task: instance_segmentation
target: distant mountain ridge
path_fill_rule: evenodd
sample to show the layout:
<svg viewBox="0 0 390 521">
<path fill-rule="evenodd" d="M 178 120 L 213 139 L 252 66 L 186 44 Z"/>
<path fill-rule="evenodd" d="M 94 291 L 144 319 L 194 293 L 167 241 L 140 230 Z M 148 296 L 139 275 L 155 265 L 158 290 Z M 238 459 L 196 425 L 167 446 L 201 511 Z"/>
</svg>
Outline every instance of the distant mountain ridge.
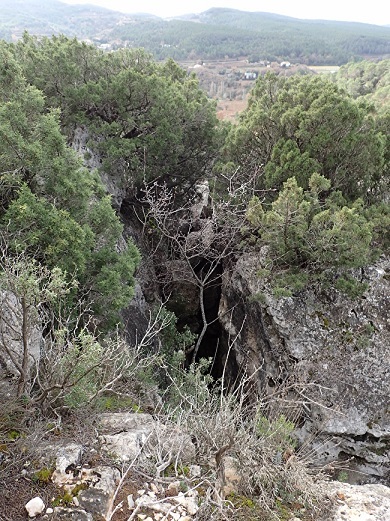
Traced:
<svg viewBox="0 0 390 521">
<path fill-rule="evenodd" d="M 246 28 L 250 26 L 255 29 L 256 24 L 264 20 L 279 22 L 296 22 L 304 24 L 311 24 L 316 23 L 358 25 L 380 27 L 388 27 L 390 24 L 384 25 L 369 24 L 358 22 L 337 21 L 322 19 L 302 19 L 285 15 L 261 11 L 243 11 L 238 9 L 226 8 L 220 8 L 214 7 L 198 14 L 188 14 L 176 17 L 177 19 L 181 19 L 189 21 L 193 21 L 197 20 L 203 23 L 216 23 L 223 25 L 232 25 L 237 27 Z"/>
<path fill-rule="evenodd" d="M 169 20 L 156 20 L 149 25 L 116 28 L 111 34 L 130 45 L 139 45 L 151 50 L 156 57 L 162 59 L 169 56 L 181 60 L 192 58 L 211 60 L 225 58 L 249 57 L 251 61 L 265 60 L 272 61 L 288 61 L 306 64 L 340 64 L 363 58 L 371 58 L 378 59 L 390 56 L 390 29 L 385 27 L 351 22 L 337 22 L 322 20 L 302 20 L 272 13 L 248 12 L 225 8 L 213 8 L 199 14 L 191 14 Z"/>
<path fill-rule="evenodd" d="M 48 36 L 55 34 L 61 34 L 83 38 L 95 38 L 109 34 L 116 25 L 134 19 L 155 19 L 154 15 L 128 15 L 102 7 L 89 4 L 70 5 L 58 0 L 1 0 L 0 37 L 10 40 L 14 34 L 18 35 L 25 30 L 33 34 Z"/>
<path fill-rule="evenodd" d="M 287 16 L 273 13 L 258 11 L 245 11 L 229 8 L 211 8 L 198 14 L 189 14 L 176 17 L 176 19 L 180 19 L 188 21 L 196 21 L 207 24 L 227 25 L 231 25 L 235 27 L 248 29 L 251 24 L 253 29 L 258 20 L 283 21 L 295 21 L 299 19 Z"/>
<path fill-rule="evenodd" d="M 390 27 L 350 22 L 338 22 L 322 20 L 303 20 L 276 14 L 260 12 L 248 12 L 226 8 L 213 8 L 199 14 L 193 14 L 167 19 L 145 14 L 126 14 L 91 5 L 70 5 L 57 0 L 2 0 L 0 24 L 0 37 L 9 40 L 19 38 L 24 30 L 39 35 L 63 34 L 88 39 L 114 48 L 122 46 L 143 47 L 154 54 L 156 60 L 171 57 L 178 60 L 207 60 L 243 57 L 249 57 L 251 61 L 263 60 L 276 61 L 288 61 L 307 64 L 342 64 L 354 59 L 369 58 L 378 59 L 390 56 Z"/>
</svg>

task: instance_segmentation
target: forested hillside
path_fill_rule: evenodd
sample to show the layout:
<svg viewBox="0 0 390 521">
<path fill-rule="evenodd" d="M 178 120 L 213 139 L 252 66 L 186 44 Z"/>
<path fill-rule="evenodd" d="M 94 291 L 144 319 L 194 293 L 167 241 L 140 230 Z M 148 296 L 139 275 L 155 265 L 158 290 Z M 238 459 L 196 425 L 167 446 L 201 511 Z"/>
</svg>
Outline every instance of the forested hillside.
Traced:
<svg viewBox="0 0 390 521">
<path fill-rule="evenodd" d="M 388 254 L 390 222 L 389 201 L 389 61 L 349 63 L 335 76 L 267 74 L 257 79 L 247 107 L 235 124 L 218 123 L 215 105 L 200 88 L 197 79 L 170 59 L 160 64 L 142 49 L 120 49 L 110 53 L 66 36 L 39 38 L 26 34 L 16 43 L 0 41 L 0 398 L 5 407 L 0 413 L 0 476 L 21 487 L 17 479 L 35 440 L 61 437 L 65 424 L 74 429 L 75 419 L 107 411 L 149 411 L 180 433 L 185 432 L 204 474 L 197 480 L 170 452 L 164 453 L 166 430 L 154 445 L 161 452 L 141 468 L 141 475 L 156 474 L 158 480 L 181 476 L 183 494 L 193 487 L 198 493 L 194 519 L 283 519 L 297 512 L 308 520 L 327 519 L 325 496 L 308 461 L 300 456 L 293 432 L 327 390 L 313 368 L 289 375 L 279 352 L 274 366 L 265 358 L 253 370 L 248 353 L 266 337 L 272 307 L 293 305 L 308 290 L 329 302 L 347 300 L 347 314 L 357 316 L 370 283 L 363 270 Z M 355 336 L 343 321 L 333 326 L 319 309 L 312 313 L 330 339 L 311 350 L 333 355 L 332 338 L 341 339 L 336 348 L 349 359 L 374 345 L 373 335 L 385 332 L 367 319 Z M 231 305 L 220 296 L 240 270 L 262 290 Z M 261 317 L 252 344 L 235 350 L 256 303 Z M 225 460 L 234 459 L 239 480 L 232 493 L 225 490 Z M 54 471 L 50 462 L 45 472 L 28 481 L 46 487 Z M 63 492 L 55 506 L 79 505 Z M 233 291 L 243 291 L 244 283 L 236 280 Z M 377 436 L 381 451 L 389 438 Z M 377 268 L 375 280 L 389 276 Z M 115 520 L 112 504 L 106 520 Z M 116 457 L 108 453 L 102 465 Z"/>
<path fill-rule="evenodd" d="M 85 4 L 71 6 L 56 0 L 18 0 L 14 1 L 8 0 L 3 0 L 1 7 L 0 34 L 2 38 L 9 40 L 13 37 L 20 37 L 25 29 L 33 34 L 50 36 L 54 34 L 64 34 L 68 36 L 76 36 L 80 38 L 86 38 L 97 37 L 102 34 L 109 33 L 116 24 L 127 17 L 121 13 L 99 7 Z"/>
<path fill-rule="evenodd" d="M 304 64 L 328 64 L 337 65 L 365 57 L 380 59 L 390 56 L 390 28 L 365 24 L 311 20 L 303 20 L 266 13 L 251 13 L 231 9 L 213 8 L 201 14 L 167 20 L 152 16 L 124 14 L 88 5 L 70 6 L 59 1 L 21 0 L 14 2 L 3 0 L 0 24 L 0 36 L 9 40 L 20 37 L 25 29 L 36 35 L 64 34 L 92 40 L 98 44 L 107 44 L 111 49 L 124 46 L 143 47 L 157 59 L 173 58 L 177 60 L 210 60 L 227 58 L 248 57 L 252 60 L 285 61 Z"/>
<path fill-rule="evenodd" d="M 305 20 L 301 20 L 267 13 L 250 13 L 229 9 L 215 8 L 196 16 L 190 16 L 183 20 L 175 20 L 167 21 L 159 20 L 129 26 L 125 24 L 114 31 L 113 35 L 134 45 L 144 46 L 158 58 L 172 57 L 176 59 L 200 58 L 205 60 L 249 56 L 255 61 L 263 60 L 276 61 L 288 60 L 295 63 L 312 64 L 342 64 L 352 59 L 364 56 L 383 57 L 390 53 L 390 36 L 388 28 L 355 23 Z"/>
</svg>

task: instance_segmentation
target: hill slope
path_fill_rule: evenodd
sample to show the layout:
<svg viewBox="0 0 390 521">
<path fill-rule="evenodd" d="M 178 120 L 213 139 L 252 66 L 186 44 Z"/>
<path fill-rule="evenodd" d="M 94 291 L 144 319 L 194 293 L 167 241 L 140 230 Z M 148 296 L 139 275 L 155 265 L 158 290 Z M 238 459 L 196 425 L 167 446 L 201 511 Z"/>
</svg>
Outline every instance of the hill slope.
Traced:
<svg viewBox="0 0 390 521">
<path fill-rule="evenodd" d="M 61 33 L 111 44 L 117 46 L 144 47 L 158 59 L 170 57 L 180 60 L 235 58 L 245 56 L 257 60 L 281 61 L 285 60 L 307 64 L 344 64 L 352 59 L 369 58 L 382 58 L 390 56 L 390 27 L 356 23 L 315 20 L 303 20 L 267 13 L 251 13 L 227 8 L 214 8 L 197 15 L 190 15 L 169 20 L 147 15 L 129 15 L 90 5 L 68 5 L 56 0 L 3 0 L 0 28 L 0 37 L 7 39 L 18 38 L 25 29 L 34 34 L 48 35 Z"/>
<path fill-rule="evenodd" d="M 163 58 L 169 56 L 179 59 L 194 57 L 210 60 L 226 57 L 253 56 L 254 58 L 280 61 L 285 60 L 309 64 L 340 64 L 348 62 L 353 58 L 370 57 L 378 58 L 390 55 L 390 28 L 366 24 L 312 20 L 302 20 L 269 13 L 251 13 L 230 9 L 214 8 L 197 15 L 189 15 L 171 20 L 156 20 L 150 23 L 131 25 L 124 24 L 112 32 L 115 37 L 125 40 L 131 45 L 141 45 L 149 49 L 158 57 Z"/>
<path fill-rule="evenodd" d="M 0 37 L 9 40 L 12 36 L 17 37 L 25 30 L 33 34 L 49 36 L 60 33 L 70 36 L 94 38 L 109 34 L 117 24 L 130 21 L 132 16 L 93 5 L 69 5 L 57 0 L 2 0 L 1 4 Z"/>
</svg>

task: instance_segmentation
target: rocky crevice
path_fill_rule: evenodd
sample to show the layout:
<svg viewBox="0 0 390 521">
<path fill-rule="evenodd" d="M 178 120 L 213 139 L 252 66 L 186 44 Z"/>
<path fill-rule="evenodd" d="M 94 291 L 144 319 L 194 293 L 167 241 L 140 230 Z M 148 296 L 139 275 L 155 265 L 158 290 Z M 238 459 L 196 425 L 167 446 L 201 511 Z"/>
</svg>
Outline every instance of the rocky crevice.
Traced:
<svg viewBox="0 0 390 521">
<path fill-rule="evenodd" d="M 389 454 L 390 418 L 389 399 L 390 365 L 389 361 L 390 325 L 388 316 L 390 259 L 383 258 L 376 265 L 357 270 L 356 277 L 370 286 L 361 299 L 353 301 L 334 290 L 323 291 L 313 286 L 291 297 L 275 299 L 267 286 L 256 276 L 259 254 L 242 256 L 238 260 L 233 273 L 220 271 L 221 283 L 206 293 L 207 320 L 211 322 L 200 346 L 197 357 L 214 358 L 213 376 L 220 377 L 223 371 L 231 384 L 248 375 L 257 375 L 251 382 L 253 395 L 272 396 L 277 389 L 295 381 L 304 391 L 304 397 L 290 396 L 301 401 L 298 436 L 302 444 L 310 443 L 317 459 L 325 463 L 337 459 L 352 460 L 355 470 L 362 473 L 362 481 L 377 480 L 385 482 L 389 479 L 390 458 Z M 130 340 L 146 323 L 149 307 L 162 294 L 157 284 L 158 274 L 143 244 L 144 238 L 125 193 L 114 181 L 102 177 L 125 224 L 124 235 L 132 237 L 144 255 L 137 277 L 138 283 L 134 301 L 124 315 Z M 187 324 L 196 335 L 201 329 L 197 288 L 193 284 L 179 283 L 184 264 L 173 260 L 166 268 L 172 277 L 170 306 L 178 317 L 180 326 Z M 75 137 L 74 147 L 82 154 L 88 153 L 87 167 L 100 167 L 99 159 L 88 150 L 88 135 L 81 129 Z M 175 270 L 179 276 L 175 281 Z"/>
<path fill-rule="evenodd" d="M 289 298 L 274 298 L 270 290 L 257 276 L 258 255 L 244 255 L 239 258 L 233 271 L 225 271 L 220 267 L 218 283 L 205 293 L 205 309 L 209 325 L 196 357 L 213 358 L 212 375 L 217 378 L 224 373 L 227 383 L 232 385 L 241 379 L 256 374 L 250 385 L 253 396 L 272 397 L 278 389 L 296 384 L 303 391 L 303 396 L 288 392 L 289 399 L 300 401 L 300 413 L 294 412 L 299 428 L 297 434 L 302 445 L 309 443 L 317 460 L 326 463 L 336 460 L 350 460 L 350 466 L 361 475 L 361 481 L 376 480 L 386 482 L 389 478 L 390 457 L 388 453 L 390 426 L 388 402 L 390 374 L 389 358 L 390 332 L 388 315 L 389 281 L 386 275 L 390 270 L 389 259 L 383 259 L 375 265 L 359 271 L 357 275 L 370 285 L 362 299 L 354 301 L 333 290 L 324 291 L 317 287 L 311 287 Z M 202 327 L 200 314 L 198 289 L 195 284 L 179 282 L 185 265 L 179 261 L 170 261 L 165 268 L 172 278 L 169 288 L 171 299 L 168 305 L 178 316 L 180 326 L 187 325 L 197 335 Z M 158 278 L 147 256 L 139 273 L 140 286 L 150 295 L 159 292 L 151 289 Z M 124 214 L 127 232 L 140 244 L 131 219 Z"/>
</svg>

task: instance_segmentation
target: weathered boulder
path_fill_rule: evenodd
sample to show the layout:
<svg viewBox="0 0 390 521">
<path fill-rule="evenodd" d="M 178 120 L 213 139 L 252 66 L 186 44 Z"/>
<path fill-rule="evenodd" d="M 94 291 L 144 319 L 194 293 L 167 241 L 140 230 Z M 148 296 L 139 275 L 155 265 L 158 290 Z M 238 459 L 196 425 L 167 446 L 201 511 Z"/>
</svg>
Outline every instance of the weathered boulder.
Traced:
<svg viewBox="0 0 390 521">
<path fill-rule="evenodd" d="M 113 434 L 121 432 L 127 432 L 140 430 L 149 431 L 153 424 L 153 418 L 150 414 L 138 413 L 131 413 L 126 412 L 122 413 L 103 413 L 98 415 L 96 422 L 99 433 L 104 434 Z"/>
<path fill-rule="evenodd" d="M 83 446 L 72 442 L 70 443 L 65 442 L 52 445 L 45 445 L 44 449 L 45 451 L 44 456 L 41 458 L 45 465 L 51 466 L 53 459 L 55 462 L 55 469 L 52 475 L 52 479 L 53 483 L 60 487 L 63 486 L 72 484 L 76 482 L 73 471 L 80 463 L 83 453 Z"/>
<path fill-rule="evenodd" d="M 376 265 L 359 270 L 356 274 L 369 285 L 363 297 L 353 300 L 334 290 L 312 286 L 288 298 L 274 298 L 269 287 L 256 276 L 259 258 L 253 254 L 239 258 L 233 276 L 223 282 L 220 310 L 220 319 L 226 337 L 237 338 L 233 347 L 233 355 L 240 370 L 247 374 L 257 373 L 258 392 L 270 394 L 280 385 L 294 383 L 297 393 L 290 396 L 302 404 L 305 412 L 301 417 L 300 440 L 311 443 L 315 450 L 315 458 L 324 461 L 353 458 L 352 468 L 383 480 L 388 479 L 390 460 L 390 344 L 389 283 L 390 259 L 383 258 Z"/>
<path fill-rule="evenodd" d="M 134 413 L 105 413 L 98 416 L 97 425 L 101 447 L 104 452 L 122 461 L 131 461 L 136 458 L 155 456 L 163 459 L 169 455 L 186 463 L 192 462 L 195 456 L 195 448 L 189 435 L 185 435 L 174 426 L 170 427 L 155 420 L 150 414 Z"/>
<path fill-rule="evenodd" d="M 90 474 L 92 479 L 88 488 L 80 492 L 77 497 L 79 505 L 86 511 L 92 514 L 94 521 L 107 519 L 107 515 L 110 510 L 112 499 L 118 484 L 120 478 L 120 474 L 118 470 L 114 468 L 106 466 L 100 466 L 90 470 Z"/>
<path fill-rule="evenodd" d="M 98 416 L 97 423 L 97 427 L 99 434 L 99 440 L 103 452 L 122 461 L 130 461 L 140 456 L 144 445 L 153 430 L 153 419 L 151 415 L 139 413 L 103 413 Z"/>
<path fill-rule="evenodd" d="M 54 508 L 54 519 L 58 520 L 71 521 L 95 521 L 91 513 L 88 513 L 83 510 L 69 508 L 59 507 Z M 49 515 L 43 517 L 49 519 L 53 519 L 53 516 Z"/>
</svg>

